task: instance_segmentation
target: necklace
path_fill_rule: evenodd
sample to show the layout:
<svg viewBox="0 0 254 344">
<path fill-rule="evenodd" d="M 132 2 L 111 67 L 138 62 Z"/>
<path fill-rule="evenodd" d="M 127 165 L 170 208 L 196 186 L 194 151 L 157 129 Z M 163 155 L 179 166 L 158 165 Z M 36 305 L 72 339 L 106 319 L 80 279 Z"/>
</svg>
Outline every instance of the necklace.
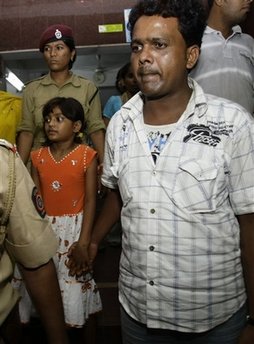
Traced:
<svg viewBox="0 0 254 344">
<path fill-rule="evenodd" d="M 53 161 L 57 164 L 60 164 L 61 163 L 66 159 L 81 146 L 79 145 L 73 149 L 62 158 L 60 160 L 56 160 L 51 152 L 50 147 L 48 147 L 48 152 Z"/>
</svg>

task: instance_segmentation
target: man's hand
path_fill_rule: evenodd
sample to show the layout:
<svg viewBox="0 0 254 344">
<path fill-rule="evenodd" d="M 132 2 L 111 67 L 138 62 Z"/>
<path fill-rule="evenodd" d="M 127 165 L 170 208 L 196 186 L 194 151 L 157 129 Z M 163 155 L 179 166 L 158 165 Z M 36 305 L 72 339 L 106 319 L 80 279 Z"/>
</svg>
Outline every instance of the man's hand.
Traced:
<svg viewBox="0 0 254 344">
<path fill-rule="evenodd" d="M 88 251 L 88 253 L 91 264 L 93 263 L 97 255 L 98 251 L 98 246 L 97 244 L 92 242 L 93 243 L 90 243 Z"/>
<path fill-rule="evenodd" d="M 78 241 L 73 243 L 69 249 L 68 254 L 68 261 L 66 261 L 66 265 L 69 269 L 69 275 L 71 276 L 75 276 L 79 277 L 87 272 L 91 270 L 91 266 L 88 255 L 88 250 L 87 246 L 81 245 Z"/>
</svg>

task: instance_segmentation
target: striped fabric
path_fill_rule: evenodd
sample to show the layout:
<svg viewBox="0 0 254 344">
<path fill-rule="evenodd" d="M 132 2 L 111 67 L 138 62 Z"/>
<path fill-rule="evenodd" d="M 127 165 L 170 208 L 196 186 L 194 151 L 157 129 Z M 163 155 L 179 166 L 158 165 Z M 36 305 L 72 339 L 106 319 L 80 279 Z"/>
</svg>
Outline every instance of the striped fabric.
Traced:
<svg viewBox="0 0 254 344">
<path fill-rule="evenodd" d="M 238 103 L 246 108 L 250 113 L 254 114 L 254 39 L 250 36 L 241 32 L 241 28 L 237 26 L 233 28 L 233 33 L 229 38 L 225 39 L 220 32 L 207 27 L 204 34 L 201 49 L 201 53 L 196 67 L 191 71 L 190 76 L 196 80 L 203 88 L 205 92 L 229 99 Z"/>
</svg>

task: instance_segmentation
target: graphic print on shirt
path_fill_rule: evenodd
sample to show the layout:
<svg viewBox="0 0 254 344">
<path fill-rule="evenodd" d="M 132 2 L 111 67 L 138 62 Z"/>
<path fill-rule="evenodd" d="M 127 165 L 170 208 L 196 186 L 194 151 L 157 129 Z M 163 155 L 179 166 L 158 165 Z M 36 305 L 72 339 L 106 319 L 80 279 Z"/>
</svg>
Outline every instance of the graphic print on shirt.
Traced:
<svg viewBox="0 0 254 344">
<path fill-rule="evenodd" d="M 127 152 L 128 144 L 127 145 L 129 134 L 129 127 L 124 123 L 121 129 L 119 138 L 120 140 L 120 142 L 119 151 L 123 152 Z"/>
<path fill-rule="evenodd" d="M 158 156 L 159 156 L 167 141 L 170 135 L 170 131 L 169 133 L 163 133 L 158 130 L 154 131 L 150 131 L 147 135 L 149 147 L 151 153 L 155 164 L 156 164 Z"/>
<path fill-rule="evenodd" d="M 188 126 L 189 135 L 185 136 L 183 140 L 185 142 L 192 140 L 196 142 L 204 144 L 215 147 L 220 143 L 221 139 L 217 136 L 214 135 L 214 133 L 208 126 L 195 124 L 192 124 Z"/>
</svg>

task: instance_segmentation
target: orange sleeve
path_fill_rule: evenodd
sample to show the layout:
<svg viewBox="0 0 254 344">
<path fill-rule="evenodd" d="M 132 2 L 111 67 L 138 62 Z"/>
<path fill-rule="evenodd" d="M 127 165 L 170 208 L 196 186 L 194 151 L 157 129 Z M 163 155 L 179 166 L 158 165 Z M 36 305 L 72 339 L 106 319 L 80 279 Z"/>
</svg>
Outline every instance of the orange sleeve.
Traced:
<svg viewBox="0 0 254 344">
<path fill-rule="evenodd" d="M 85 150 L 87 150 L 86 153 L 86 165 L 88 168 L 95 157 L 97 158 L 97 152 L 92 148 L 88 146 L 85 146 L 84 152 L 85 154 Z"/>
</svg>

